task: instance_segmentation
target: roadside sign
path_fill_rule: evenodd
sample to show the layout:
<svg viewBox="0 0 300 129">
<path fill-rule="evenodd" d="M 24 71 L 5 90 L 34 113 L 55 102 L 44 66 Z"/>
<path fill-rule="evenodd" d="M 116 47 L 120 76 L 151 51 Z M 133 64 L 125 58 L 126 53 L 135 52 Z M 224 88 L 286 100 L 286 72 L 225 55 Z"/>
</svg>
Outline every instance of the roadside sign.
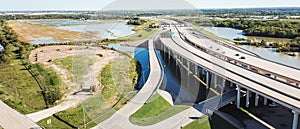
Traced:
<svg viewBox="0 0 300 129">
<path fill-rule="evenodd" d="M 171 36 L 172 35 L 176 34 L 174 32 L 170 32 Z"/>
<path fill-rule="evenodd" d="M 47 122 L 48 125 L 52 124 L 51 123 L 51 119 L 48 119 Z"/>
</svg>

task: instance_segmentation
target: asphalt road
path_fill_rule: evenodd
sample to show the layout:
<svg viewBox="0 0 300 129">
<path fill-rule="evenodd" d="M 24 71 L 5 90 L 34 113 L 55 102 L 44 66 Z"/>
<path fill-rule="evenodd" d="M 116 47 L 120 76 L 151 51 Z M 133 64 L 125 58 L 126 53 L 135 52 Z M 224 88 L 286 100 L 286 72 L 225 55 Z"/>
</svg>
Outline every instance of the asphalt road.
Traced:
<svg viewBox="0 0 300 129">
<path fill-rule="evenodd" d="M 18 112 L 7 105 L 4 102 L 0 101 L 0 120 L 0 125 L 5 129 L 29 129 L 37 127 L 41 127 L 35 123 L 28 118 L 24 115 Z"/>
</svg>

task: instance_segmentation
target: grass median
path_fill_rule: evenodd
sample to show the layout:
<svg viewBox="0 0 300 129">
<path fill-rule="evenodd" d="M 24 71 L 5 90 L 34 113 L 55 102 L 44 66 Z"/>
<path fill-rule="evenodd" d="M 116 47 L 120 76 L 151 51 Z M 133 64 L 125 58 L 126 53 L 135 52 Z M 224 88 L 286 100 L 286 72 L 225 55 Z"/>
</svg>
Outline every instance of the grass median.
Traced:
<svg viewBox="0 0 300 129">
<path fill-rule="evenodd" d="M 147 103 L 143 106 L 136 112 L 132 115 L 130 117 L 130 121 L 135 124 L 142 126 L 146 126 L 155 124 L 168 118 L 175 115 L 180 112 L 190 107 L 186 106 L 174 106 L 170 105 L 167 101 L 158 94 L 155 94 L 150 98 L 149 103 Z"/>
<path fill-rule="evenodd" d="M 203 116 L 198 119 L 194 121 L 183 127 L 183 129 L 211 129 L 210 124 L 208 118 L 208 116 Z"/>
</svg>

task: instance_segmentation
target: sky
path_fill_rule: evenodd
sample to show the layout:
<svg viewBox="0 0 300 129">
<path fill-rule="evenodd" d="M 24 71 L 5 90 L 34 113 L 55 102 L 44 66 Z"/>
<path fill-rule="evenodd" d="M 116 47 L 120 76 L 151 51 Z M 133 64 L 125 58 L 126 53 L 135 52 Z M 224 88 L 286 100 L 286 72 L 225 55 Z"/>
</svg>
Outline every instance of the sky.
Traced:
<svg viewBox="0 0 300 129">
<path fill-rule="evenodd" d="M 114 8 L 123 9 L 133 8 L 138 7 L 144 9 L 152 8 L 157 9 L 159 8 L 166 9 L 174 8 L 174 7 L 178 8 L 177 5 L 185 5 L 182 7 L 206 8 L 232 8 L 265 7 L 300 7 L 300 0 L 185 0 L 128 0 L 0 0 L 0 11 L 19 10 L 93 10 L 112 9 L 116 9 Z M 139 4 L 133 5 L 131 1 L 138 1 Z M 150 6 L 146 6 L 150 4 L 149 3 L 153 4 Z M 186 3 L 188 4 L 181 4 Z"/>
</svg>

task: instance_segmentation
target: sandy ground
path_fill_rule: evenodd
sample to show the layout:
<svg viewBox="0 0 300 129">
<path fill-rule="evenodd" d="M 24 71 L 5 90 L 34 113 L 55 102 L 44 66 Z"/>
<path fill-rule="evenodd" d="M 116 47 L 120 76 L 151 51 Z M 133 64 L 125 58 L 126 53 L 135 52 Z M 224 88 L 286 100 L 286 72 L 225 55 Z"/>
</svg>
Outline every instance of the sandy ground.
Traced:
<svg viewBox="0 0 300 129">
<path fill-rule="evenodd" d="M 71 82 L 70 77 L 71 73 L 68 70 L 61 68 L 53 63 L 52 64 L 52 60 L 63 58 L 70 56 L 79 55 L 83 55 L 88 57 L 92 56 L 96 57 L 94 64 L 90 65 L 88 73 L 84 77 L 85 82 L 84 86 L 91 86 L 93 85 L 100 86 L 100 84 L 96 78 L 102 68 L 115 58 L 119 57 L 121 55 L 114 51 L 110 50 L 106 50 L 101 48 L 96 47 L 92 47 L 86 48 L 88 47 L 70 46 L 47 46 L 36 49 L 32 51 L 29 58 L 31 63 L 35 64 L 36 63 L 42 63 L 49 67 L 54 69 L 61 77 L 66 88 L 71 89 L 71 92 L 65 95 L 61 101 L 63 101 L 60 104 L 51 108 L 47 109 L 34 113 L 29 114 L 26 116 L 36 122 L 37 122 L 52 115 L 56 113 L 78 105 L 81 102 L 89 97 L 90 98 L 89 87 L 84 87 L 82 88 L 88 91 L 82 93 L 82 91 L 78 84 Z"/>
</svg>

